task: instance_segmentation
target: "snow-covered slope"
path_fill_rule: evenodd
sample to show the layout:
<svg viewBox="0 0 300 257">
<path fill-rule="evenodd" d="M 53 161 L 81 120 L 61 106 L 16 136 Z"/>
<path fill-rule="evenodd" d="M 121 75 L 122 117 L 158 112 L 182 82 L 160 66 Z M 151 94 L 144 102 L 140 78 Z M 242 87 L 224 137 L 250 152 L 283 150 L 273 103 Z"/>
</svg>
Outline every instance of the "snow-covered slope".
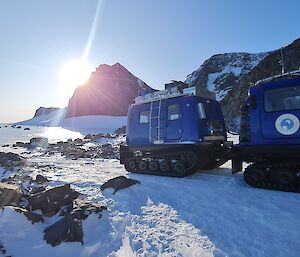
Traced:
<svg viewBox="0 0 300 257">
<path fill-rule="evenodd" d="M 93 131 L 110 133 L 119 128 L 126 125 L 127 116 L 111 116 L 97 115 L 81 116 L 69 118 L 65 118 L 66 108 L 63 109 L 55 110 L 47 114 L 37 116 L 30 119 L 18 123 L 16 124 L 23 125 L 39 126 L 60 127 L 67 128 L 73 130 L 79 131 L 83 133 L 93 133 Z"/>
<path fill-rule="evenodd" d="M 282 257 L 298 256 L 300 251 L 299 236 L 299 225 L 300 198 L 298 194 L 252 188 L 247 185 L 241 173 L 232 175 L 230 171 L 230 162 L 224 164 L 221 168 L 210 171 L 200 171 L 193 175 L 183 178 L 162 177 L 137 174 L 128 174 L 119 161 L 114 159 L 92 160 L 88 159 L 76 160 L 69 160 L 59 155 L 46 157 L 40 157 L 36 155 L 29 158 L 30 162 L 39 164 L 33 171 L 46 177 L 51 181 L 51 185 L 60 185 L 64 183 L 70 183 L 73 188 L 87 196 L 89 200 L 104 203 L 108 206 L 108 210 L 99 221 L 96 216 L 91 216 L 83 222 L 84 238 L 84 244 L 78 243 L 64 243 L 55 247 L 48 245 L 43 239 L 43 231 L 49 223 L 60 218 L 56 216 L 47 219 L 46 223 L 38 223 L 33 225 L 20 214 L 13 212 L 8 206 L 0 215 L 0 241 L 4 245 L 8 255 L 19 257 L 27 256 L 36 257 L 41 256 L 45 257 L 60 256 L 68 257 L 81 256 L 98 257 L 169 256 L 197 257 L 202 256 L 234 257 L 254 256 L 267 257 L 271 256 Z M 141 183 L 113 194 L 113 190 L 108 189 L 101 191 L 100 186 L 109 179 L 121 175 L 128 176 L 141 182 Z M 39 169 L 49 165 L 53 165 L 51 169 Z M 232 139 L 237 140 L 237 136 Z"/>
<path fill-rule="evenodd" d="M 226 53 L 212 56 L 211 58 L 207 60 L 194 72 L 187 76 L 186 83 L 190 86 L 202 87 L 206 88 L 212 92 L 216 93 L 216 99 L 220 101 L 231 91 L 234 86 L 238 84 L 240 79 L 242 75 L 249 73 L 254 67 L 266 57 L 270 53 L 260 53 L 256 54 L 244 53 Z"/>
</svg>

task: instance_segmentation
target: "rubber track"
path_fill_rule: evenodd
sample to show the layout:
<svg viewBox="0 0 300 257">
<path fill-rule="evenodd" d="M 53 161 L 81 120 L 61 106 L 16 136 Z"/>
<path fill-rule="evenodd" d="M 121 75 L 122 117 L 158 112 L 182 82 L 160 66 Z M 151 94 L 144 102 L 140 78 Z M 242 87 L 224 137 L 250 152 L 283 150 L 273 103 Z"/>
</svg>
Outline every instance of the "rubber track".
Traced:
<svg viewBox="0 0 300 257">
<path fill-rule="evenodd" d="M 162 159 L 171 161 L 174 160 L 179 160 L 178 156 L 185 158 L 182 156 L 187 155 L 195 155 L 195 153 L 190 151 L 178 151 L 180 152 L 164 153 L 165 154 L 160 153 L 156 154 L 152 154 L 148 156 L 137 157 L 129 159 L 127 161 L 131 160 L 135 160 L 137 164 L 139 162 L 138 161 L 146 159 L 157 160 Z M 195 164 L 191 167 L 187 168 L 184 173 L 180 173 L 180 174 L 177 173 L 171 169 L 171 171 L 167 173 L 163 173 L 163 172 L 159 170 L 153 171 L 147 170 L 143 171 L 137 170 L 133 171 L 129 171 L 129 172 L 134 173 L 163 176 L 174 177 L 182 177 L 187 176 L 194 173 L 197 169 L 197 156 L 195 156 L 196 160 Z"/>
<path fill-rule="evenodd" d="M 290 163 L 270 163 L 265 162 L 261 163 L 255 163 L 250 165 L 246 168 L 244 172 L 244 176 L 245 180 L 250 186 L 258 188 L 275 190 L 279 191 L 292 192 L 300 193 L 300 177 L 298 176 L 298 172 L 300 175 L 300 162 Z M 288 185 L 276 184 L 272 179 L 272 173 L 279 169 L 287 169 L 291 171 L 295 176 L 295 180 L 293 185 Z M 262 170 L 265 174 L 265 181 L 256 182 L 251 179 L 251 173 L 254 169 L 257 170 L 257 169 Z"/>
</svg>

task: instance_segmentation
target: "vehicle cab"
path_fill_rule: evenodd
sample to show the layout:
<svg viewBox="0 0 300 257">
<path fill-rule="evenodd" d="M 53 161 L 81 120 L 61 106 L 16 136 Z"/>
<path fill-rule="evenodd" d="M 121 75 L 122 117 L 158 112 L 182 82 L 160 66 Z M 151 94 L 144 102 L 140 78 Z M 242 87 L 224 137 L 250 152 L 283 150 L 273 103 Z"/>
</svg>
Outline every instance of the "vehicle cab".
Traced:
<svg viewBox="0 0 300 257">
<path fill-rule="evenodd" d="M 240 142 L 241 144 L 274 145 L 289 145 L 300 144 L 300 125 L 299 121 L 300 117 L 300 77 L 277 79 L 269 81 L 260 81 L 250 88 L 250 95 L 245 108 L 244 107 L 241 123 L 241 133 Z"/>
</svg>

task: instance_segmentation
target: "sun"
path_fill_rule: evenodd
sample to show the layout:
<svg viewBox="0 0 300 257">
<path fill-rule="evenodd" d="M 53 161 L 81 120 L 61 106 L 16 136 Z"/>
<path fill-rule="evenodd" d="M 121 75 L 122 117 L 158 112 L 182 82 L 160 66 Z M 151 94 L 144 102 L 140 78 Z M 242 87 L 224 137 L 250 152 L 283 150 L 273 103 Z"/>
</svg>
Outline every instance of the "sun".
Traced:
<svg viewBox="0 0 300 257">
<path fill-rule="evenodd" d="M 70 97 L 73 93 L 75 89 L 79 86 L 83 84 L 87 81 L 91 74 L 92 70 L 91 66 L 86 62 L 80 59 L 72 59 L 67 62 L 61 67 L 59 75 L 61 92 L 62 92 L 64 96 L 66 96 Z"/>
</svg>

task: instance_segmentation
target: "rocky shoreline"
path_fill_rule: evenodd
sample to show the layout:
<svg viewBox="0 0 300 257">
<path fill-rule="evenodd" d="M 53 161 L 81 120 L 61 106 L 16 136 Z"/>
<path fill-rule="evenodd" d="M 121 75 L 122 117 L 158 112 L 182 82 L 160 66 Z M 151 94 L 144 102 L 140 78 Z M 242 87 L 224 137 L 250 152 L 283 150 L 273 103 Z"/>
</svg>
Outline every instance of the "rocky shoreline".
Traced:
<svg viewBox="0 0 300 257">
<path fill-rule="evenodd" d="M 0 210 L 2 214 L 11 212 L 23 214 L 31 224 L 40 223 L 47 224 L 43 231 L 45 241 L 50 245 L 55 246 L 59 245 L 63 242 L 75 242 L 84 243 L 84 234 L 82 226 L 82 222 L 93 214 L 97 215 L 98 219 L 101 219 L 103 212 L 109 211 L 105 203 L 88 200 L 86 196 L 75 190 L 68 182 L 54 187 L 52 181 L 45 176 L 40 174 L 36 174 L 36 170 L 44 171 L 53 168 L 50 163 L 46 168 L 38 163 L 31 162 L 29 156 L 27 159 L 15 153 L 8 153 L 0 152 Z M 24 153 L 28 155 L 38 152 L 40 156 L 47 157 L 54 155 L 59 155 L 64 158 L 71 160 L 83 159 L 92 161 L 98 159 L 117 159 L 119 155 L 118 150 L 118 144 L 123 140 L 124 136 L 122 133 L 118 135 L 88 135 L 83 139 L 68 140 L 65 142 L 49 143 L 47 138 L 33 138 L 28 142 L 17 142 L 10 146 L 5 145 L 2 147 L 10 147 L 14 149 L 25 149 Z M 119 190 L 140 183 L 137 181 L 129 179 L 124 176 L 119 176 L 104 182 L 101 187 L 101 191 L 107 188 L 113 188 L 115 192 Z M 4 244 L 0 241 L 0 251 L 5 255 L 7 251 Z"/>
</svg>

